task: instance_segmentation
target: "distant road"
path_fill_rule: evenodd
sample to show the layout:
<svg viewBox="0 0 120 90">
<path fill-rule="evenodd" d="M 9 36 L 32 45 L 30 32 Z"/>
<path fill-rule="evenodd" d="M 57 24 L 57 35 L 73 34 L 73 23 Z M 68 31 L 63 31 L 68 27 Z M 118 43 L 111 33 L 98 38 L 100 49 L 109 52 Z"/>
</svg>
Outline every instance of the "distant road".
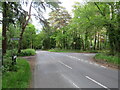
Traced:
<svg viewBox="0 0 120 90">
<path fill-rule="evenodd" d="M 110 90 L 110 88 L 118 88 L 118 70 L 108 68 L 91 61 L 91 60 L 95 54 L 89 53 L 61 53 L 42 51 L 37 51 L 36 62 L 35 70 L 34 75 L 33 87 L 36 88 L 104 88 L 101 90 Z"/>
</svg>

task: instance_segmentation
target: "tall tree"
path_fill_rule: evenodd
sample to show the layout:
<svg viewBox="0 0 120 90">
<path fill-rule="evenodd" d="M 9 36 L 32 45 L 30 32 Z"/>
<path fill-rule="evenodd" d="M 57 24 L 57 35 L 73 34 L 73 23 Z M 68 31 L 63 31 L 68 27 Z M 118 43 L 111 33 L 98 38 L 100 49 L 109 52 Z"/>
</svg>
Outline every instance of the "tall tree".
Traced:
<svg viewBox="0 0 120 90">
<path fill-rule="evenodd" d="M 21 30 L 19 43 L 18 52 L 19 54 L 21 51 L 21 46 L 23 35 L 23 34 L 25 31 L 25 29 L 31 17 L 31 12 L 32 6 L 36 11 L 38 13 L 33 15 L 38 19 L 39 19 L 39 21 L 43 23 L 45 25 L 46 25 L 46 21 L 43 16 L 42 14 L 43 12 L 42 13 L 41 9 L 45 10 L 45 6 L 51 7 L 52 5 L 55 9 L 56 6 L 58 6 L 57 2 L 52 2 L 54 3 L 48 2 L 35 2 L 31 1 L 31 2 L 28 13 L 26 14 L 24 18 L 25 18 L 24 21 L 23 20 L 21 26 L 22 24 L 22 30 Z"/>
<path fill-rule="evenodd" d="M 68 13 L 64 7 L 61 7 L 57 8 L 57 9 L 52 11 L 52 12 L 49 13 L 50 18 L 48 20 L 50 24 L 51 27 L 52 25 L 55 29 L 59 29 L 67 25 L 70 21 L 71 17 L 69 13 Z"/>
<path fill-rule="evenodd" d="M 3 36 L 2 43 L 2 54 L 4 55 L 6 53 L 7 45 L 7 38 L 6 33 L 9 27 L 9 25 L 10 23 L 15 24 L 16 21 L 19 17 L 18 13 L 19 15 L 19 11 L 23 11 L 21 9 L 21 5 L 20 7 L 19 3 L 14 2 L 10 2 L 4 1 L 6 2 L 1 2 L 2 6 L 2 15 L 3 13 L 2 17 L 3 15 L 2 26 L 2 38 Z"/>
<path fill-rule="evenodd" d="M 21 30 L 19 42 L 18 53 L 22 52 L 21 51 L 21 47 L 22 43 L 23 34 L 28 23 L 31 17 L 31 14 L 32 2 L 30 3 L 29 12 L 24 15 L 24 18 L 22 22 L 21 23 L 21 27 L 22 29 Z"/>
<path fill-rule="evenodd" d="M 7 38 L 6 33 L 9 28 L 9 25 L 10 23 L 15 25 L 17 23 L 15 22 L 19 22 L 18 21 L 23 13 L 24 13 L 24 11 L 21 7 L 20 3 L 18 2 L 10 2 L 4 1 L 6 2 L 1 2 L 2 6 L 2 15 L 3 13 L 2 17 L 3 15 L 2 26 L 3 24 L 2 29 L 2 38 L 3 36 L 2 43 L 2 54 L 4 55 L 6 53 L 7 45 Z"/>
<path fill-rule="evenodd" d="M 2 42 L 2 55 L 4 55 L 6 53 L 7 43 L 6 30 L 7 32 L 8 22 L 7 24 L 8 20 L 7 22 L 8 13 L 7 15 L 8 6 L 6 2 L 3 2 L 2 5 L 3 11 L 2 15 L 3 13 L 3 18 L 2 25 L 3 29 L 2 27 L 2 39 L 3 37 Z"/>
<path fill-rule="evenodd" d="M 71 20 L 71 16 L 70 15 L 66 10 L 64 7 L 61 7 L 57 8 L 58 9 L 52 11 L 52 12 L 49 13 L 50 17 L 48 20 L 49 21 L 49 25 L 53 27 L 54 29 L 51 31 L 54 32 L 58 30 L 59 33 L 58 33 L 58 37 L 56 37 L 56 45 L 61 47 L 62 48 L 66 48 L 67 47 L 67 43 L 66 39 L 67 41 L 66 32 L 66 27 L 70 21 Z M 61 35 L 61 39 L 59 36 L 59 35 Z"/>
<path fill-rule="evenodd" d="M 120 36 L 119 30 L 119 26 L 117 25 L 119 25 L 117 19 L 120 19 L 118 18 L 119 14 L 119 10 L 118 7 L 120 7 L 120 0 L 119 2 L 115 2 L 103 3 L 98 3 L 94 2 L 95 5 L 99 11 L 100 15 L 101 14 L 105 21 L 104 25 L 107 27 L 107 31 L 108 33 L 109 39 L 111 50 L 111 54 L 114 54 L 119 53 L 119 49 L 120 51 L 119 47 L 120 43 L 118 40 L 120 40 L 120 37 L 117 36 Z M 104 10 L 107 8 L 107 11 Z M 118 12 L 115 11 L 118 10 Z"/>
</svg>

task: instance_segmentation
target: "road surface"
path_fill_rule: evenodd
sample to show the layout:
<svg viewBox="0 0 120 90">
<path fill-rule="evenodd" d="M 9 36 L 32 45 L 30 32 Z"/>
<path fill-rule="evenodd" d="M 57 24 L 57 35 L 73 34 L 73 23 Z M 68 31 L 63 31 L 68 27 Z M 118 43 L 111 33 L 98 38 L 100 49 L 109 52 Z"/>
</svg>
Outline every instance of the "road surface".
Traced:
<svg viewBox="0 0 120 90">
<path fill-rule="evenodd" d="M 36 60 L 36 62 L 34 74 L 33 87 L 36 88 L 102 88 L 106 90 L 110 90 L 110 88 L 118 88 L 118 70 L 108 68 L 104 66 L 103 66 L 91 61 L 91 60 L 95 54 L 85 53 L 61 53 L 55 52 L 41 51 L 37 51 Z"/>
</svg>

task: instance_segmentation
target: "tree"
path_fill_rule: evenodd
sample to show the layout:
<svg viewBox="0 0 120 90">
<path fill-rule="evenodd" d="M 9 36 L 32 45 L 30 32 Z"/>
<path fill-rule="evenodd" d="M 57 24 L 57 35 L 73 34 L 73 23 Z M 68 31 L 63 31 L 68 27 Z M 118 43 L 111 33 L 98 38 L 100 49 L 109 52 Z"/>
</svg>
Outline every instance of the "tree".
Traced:
<svg viewBox="0 0 120 90">
<path fill-rule="evenodd" d="M 108 3 L 94 3 L 97 8 L 99 11 L 99 12 L 105 20 L 105 24 L 104 25 L 106 26 L 109 38 L 110 45 L 111 49 L 111 54 L 113 54 L 113 55 L 120 52 L 119 49 L 120 51 L 119 44 L 120 46 L 120 42 L 117 40 L 120 40 L 120 37 L 117 36 L 120 36 L 119 29 L 119 24 L 117 23 L 119 23 L 118 19 L 119 21 L 118 15 L 119 17 L 119 11 L 118 7 L 120 6 L 120 2 L 110 2 Z M 108 11 L 103 10 L 107 7 Z M 117 14 L 116 11 L 116 10 L 118 10 Z"/>
<path fill-rule="evenodd" d="M 24 10 L 22 9 L 20 4 L 15 2 L 10 2 L 4 1 L 6 2 L 1 2 L 2 6 L 2 13 L 3 15 L 2 26 L 3 24 L 2 28 L 3 26 L 2 31 L 2 38 L 3 36 L 2 43 L 2 54 L 4 55 L 6 53 L 7 45 L 7 38 L 6 33 L 9 27 L 10 22 L 11 23 L 15 25 L 15 24 L 17 21 L 17 19 L 18 21 L 20 17 L 24 12 Z"/>
<path fill-rule="evenodd" d="M 3 12 L 3 16 L 2 27 L 3 27 L 2 30 L 2 39 L 3 37 L 2 42 L 2 54 L 3 56 L 6 52 L 7 44 L 7 39 L 6 35 L 7 27 L 8 26 L 6 22 L 8 22 L 7 19 L 7 15 L 8 17 L 7 12 L 7 8 L 8 10 L 7 3 L 5 2 L 2 3 Z"/>
<path fill-rule="evenodd" d="M 64 26 L 67 26 L 70 21 L 71 17 L 67 11 L 66 11 L 64 7 L 61 7 L 57 8 L 58 9 L 52 11 L 52 12 L 49 13 L 50 17 L 48 20 L 49 21 L 49 25 L 53 27 L 55 29 L 50 29 L 53 31 L 51 32 L 56 32 L 57 31 L 58 35 L 57 33 L 56 40 L 56 44 L 59 48 L 59 46 L 62 48 L 66 48 L 67 47 L 66 38 L 66 27 Z M 55 38 L 52 38 L 53 41 L 55 41 Z M 61 37 L 59 37 L 60 34 Z"/>
<path fill-rule="evenodd" d="M 37 14 L 37 15 L 34 14 L 35 17 L 40 20 L 40 22 L 44 24 L 45 25 L 46 25 L 46 21 L 42 15 L 43 11 L 42 13 L 41 9 L 45 10 L 45 6 L 49 5 L 48 6 L 48 7 L 53 6 L 54 8 L 59 5 L 56 3 L 58 2 L 52 2 L 54 3 L 48 2 L 31 2 L 28 13 L 23 17 L 25 18 L 23 22 L 22 20 L 21 28 L 22 26 L 22 30 L 21 30 L 19 43 L 18 52 L 19 54 L 21 51 L 21 46 L 23 35 L 23 34 L 25 31 L 25 29 L 31 17 L 31 11 L 32 7 L 36 10 Z"/>
<path fill-rule="evenodd" d="M 27 26 L 23 35 L 22 44 L 22 49 L 25 49 L 30 48 L 35 49 L 34 43 L 35 41 L 36 34 L 36 30 L 34 26 L 35 25 L 33 25 L 29 23 Z M 37 41 L 36 40 L 36 42 L 37 42 Z"/>
<path fill-rule="evenodd" d="M 23 36 L 23 34 L 28 23 L 31 17 L 31 13 L 32 3 L 32 1 L 29 8 L 29 12 L 24 15 L 24 18 L 22 22 L 21 21 L 21 26 L 22 30 L 21 30 L 19 42 L 18 53 L 22 52 L 21 51 L 21 48 Z"/>
<path fill-rule="evenodd" d="M 67 25 L 69 22 L 71 18 L 71 17 L 67 11 L 66 11 L 64 7 L 61 7 L 57 8 L 57 9 L 52 11 L 52 12 L 49 13 L 50 18 L 48 20 L 50 24 L 51 27 L 52 25 L 55 29 L 59 29 Z"/>
</svg>

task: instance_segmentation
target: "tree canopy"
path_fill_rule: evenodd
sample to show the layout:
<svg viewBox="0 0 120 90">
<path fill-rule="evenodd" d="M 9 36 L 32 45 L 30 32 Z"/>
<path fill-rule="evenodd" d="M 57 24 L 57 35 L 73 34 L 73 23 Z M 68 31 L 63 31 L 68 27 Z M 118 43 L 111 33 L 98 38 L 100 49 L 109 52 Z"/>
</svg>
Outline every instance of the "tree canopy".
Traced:
<svg viewBox="0 0 120 90">
<path fill-rule="evenodd" d="M 19 38 L 19 42 L 17 41 L 14 42 L 15 46 L 18 51 L 18 53 L 23 49 L 29 48 L 40 49 L 50 49 L 54 48 L 65 49 L 73 49 L 86 51 L 89 50 L 110 50 L 110 54 L 114 55 L 119 54 L 120 50 L 120 11 L 119 13 L 120 6 L 120 2 L 88 2 L 84 4 L 77 2 L 74 4 L 72 12 L 75 15 L 71 16 L 65 8 L 61 6 L 56 2 L 31 2 L 29 6 L 29 11 L 25 11 L 22 7 L 21 3 L 11 2 L 1 2 L 0 5 L 0 11 L 1 9 L 3 15 L 2 26 L 2 38 L 3 36 L 2 42 L 3 54 L 6 53 L 6 49 L 11 49 L 11 45 L 13 44 L 13 41 L 11 41 L 11 38 Z M 34 25 L 31 24 L 31 18 L 32 14 L 43 26 L 42 29 L 38 34 Z M 49 13 L 49 17 L 47 20 L 43 15 L 43 13 L 48 7 L 51 8 L 51 12 Z M 31 14 L 31 10 L 33 7 L 36 12 L 37 13 Z"/>
</svg>

